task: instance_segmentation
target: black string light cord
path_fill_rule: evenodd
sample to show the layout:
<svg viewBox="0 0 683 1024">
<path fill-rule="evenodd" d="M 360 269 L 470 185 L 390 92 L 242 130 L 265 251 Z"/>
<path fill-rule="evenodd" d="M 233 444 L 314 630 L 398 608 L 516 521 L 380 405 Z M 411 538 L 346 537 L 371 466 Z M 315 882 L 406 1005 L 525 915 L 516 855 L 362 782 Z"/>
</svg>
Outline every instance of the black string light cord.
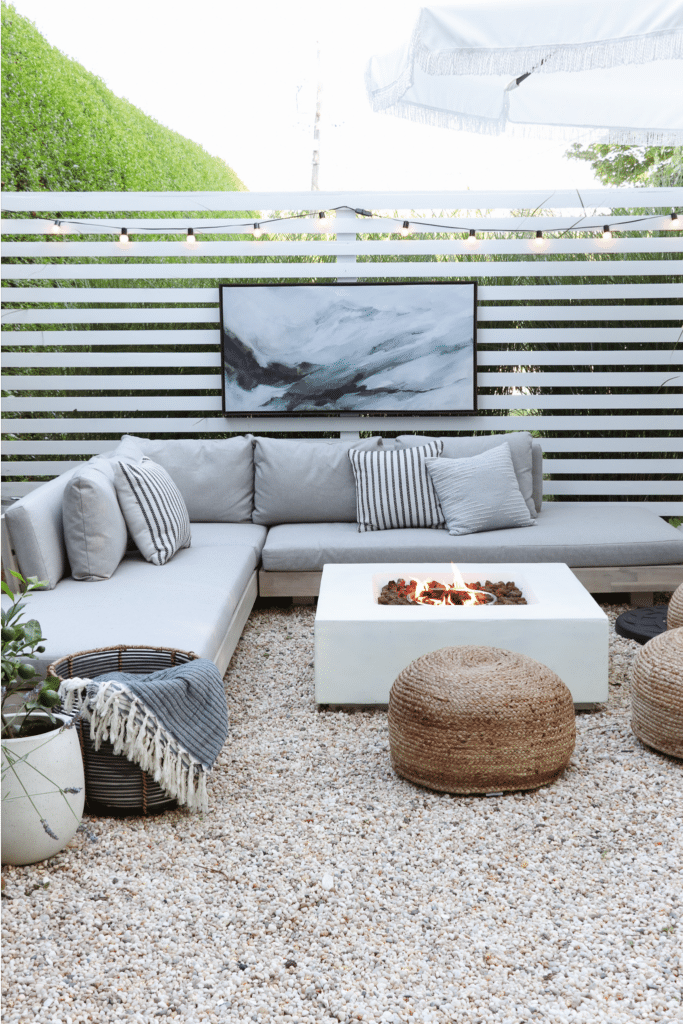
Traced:
<svg viewBox="0 0 683 1024">
<path fill-rule="evenodd" d="M 354 208 L 347 205 L 342 205 L 311 215 L 292 214 L 236 224 L 233 219 L 225 223 L 178 229 L 137 226 L 134 234 L 152 233 L 157 234 L 165 233 L 172 234 L 185 233 L 189 242 L 198 242 L 198 233 L 217 232 L 229 227 L 251 228 L 257 238 L 263 235 L 263 225 L 284 223 L 291 220 L 301 220 L 308 216 L 317 217 L 319 221 L 325 220 L 327 213 L 345 210 L 367 219 L 378 219 L 395 221 L 401 234 L 407 236 L 413 229 L 418 231 L 422 228 L 433 228 L 443 233 L 458 232 L 468 232 L 470 239 L 478 229 L 480 233 L 517 234 L 528 229 L 522 227 L 506 228 L 485 228 L 480 222 L 474 226 L 470 223 L 462 224 L 442 225 L 419 218 L 406 219 L 402 217 L 394 217 L 361 208 Z M 545 233 L 561 237 L 571 231 L 600 229 L 604 237 L 611 238 L 610 229 L 603 215 L 598 224 L 583 223 L 591 218 L 584 215 L 568 228 Z M 93 227 L 93 233 L 103 234 L 103 225 L 92 222 L 60 218 L 53 221 L 54 228 L 51 234 L 60 233 L 62 226 Z M 642 215 L 618 222 L 617 231 L 628 225 L 663 219 L 661 215 Z M 125 228 L 110 228 L 117 231 L 122 242 L 127 242 L 131 233 Z M 680 231 L 678 214 L 672 209 L 670 227 Z M 533 234 L 539 240 L 544 233 L 534 229 Z M 529 216 L 534 216 L 540 207 Z"/>
</svg>

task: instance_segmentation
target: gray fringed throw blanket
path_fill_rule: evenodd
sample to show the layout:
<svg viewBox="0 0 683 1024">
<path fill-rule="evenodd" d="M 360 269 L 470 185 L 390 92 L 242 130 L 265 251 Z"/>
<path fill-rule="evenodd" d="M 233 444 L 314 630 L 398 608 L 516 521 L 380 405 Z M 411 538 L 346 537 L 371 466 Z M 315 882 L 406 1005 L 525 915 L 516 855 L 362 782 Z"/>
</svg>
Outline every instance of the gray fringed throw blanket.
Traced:
<svg viewBox="0 0 683 1024">
<path fill-rule="evenodd" d="M 193 809 L 207 810 L 206 773 L 210 770 L 228 735 L 228 710 L 221 676 L 216 666 L 208 659 L 198 659 L 145 675 L 126 672 L 110 672 L 91 679 L 70 679 L 62 681 L 59 691 L 66 712 L 80 711 L 84 719 L 90 722 L 90 735 L 97 750 L 103 740 L 112 742 L 115 754 L 123 754 L 153 776 L 166 792 L 181 804 Z"/>
</svg>

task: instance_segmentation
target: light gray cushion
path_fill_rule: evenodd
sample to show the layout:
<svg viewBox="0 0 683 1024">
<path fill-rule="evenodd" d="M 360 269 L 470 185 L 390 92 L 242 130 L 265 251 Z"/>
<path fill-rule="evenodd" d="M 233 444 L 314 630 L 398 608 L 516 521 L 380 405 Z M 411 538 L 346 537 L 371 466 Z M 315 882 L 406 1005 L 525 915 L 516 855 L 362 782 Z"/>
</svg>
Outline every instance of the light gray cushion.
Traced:
<svg viewBox="0 0 683 1024">
<path fill-rule="evenodd" d="M 142 453 L 164 468 L 168 472 L 182 495 L 192 522 L 251 522 L 253 507 L 253 448 L 251 435 L 222 439 L 188 439 L 152 440 L 125 434 L 121 440 L 136 442 Z"/>
<path fill-rule="evenodd" d="M 543 451 L 540 443 L 535 440 L 532 443 L 532 471 L 533 491 L 532 495 L 536 512 L 539 513 L 543 510 Z"/>
<path fill-rule="evenodd" d="M 157 567 L 146 562 L 139 553 L 126 555 L 113 576 L 91 589 L 72 579 L 63 579 L 55 591 L 30 594 L 27 599 L 27 617 L 35 617 L 42 625 L 46 650 L 34 663 L 42 674 L 52 661 L 74 652 L 124 643 L 167 647 L 193 651 L 199 656 L 214 660 L 219 652 L 237 605 L 258 563 L 266 532 L 265 528 L 249 524 L 193 524 L 193 546 L 182 550 L 167 564 Z"/>
<path fill-rule="evenodd" d="M 446 520 L 447 529 L 452 536 L 517 527 L 534 526 L 535 522 L 521 494 L 512 464 L 509 445 L 505 443 L 470 458 L 451 459 L 427 458 L 425 462 Z"/>
<path fill-rule="evenodd" d="M 350 450 L 349 455 L 355 478 L 358 532 L 414 527 L 438 528 L 444 525 L 445 519 L 433 484 L 427 472 L 426 465 L 430 458 L 437 459 L 443 448 L 442 442 L 435 440 L 424 446 L 369 452 Z"/>
<path fill-rule="evenodd" d="M 139 464 L 122 459 L 114 462 L 117 497 L 127 526 L 139 550 L 147 561 L 158 566 L 165 564 L 181 549 L 189 547 L 191 542 L 190 520 L 182 496 L 167 471 L 145 456 Z"/>
<path fill-rule="evenodd" d="M 353 473 L 348 456 L 349 449 L 358 449 L 368 451 L 379 450 L 382 438 L 377 437 L 349 441 L 333 440 L 320 440 L 310 441 L 290 439 L 255 437 L 254 442 L 254 505 L 253 522 L 264 525 L 304 522 L 356 522 L 356 493 Z"/>
<path fill-rule="evenodd" d="M 574 567 L 603 566 L 667 565 L 683 563 L 683 535 L 651 511 L 630 503 L 546 502 L 534 529 L 518 528 L 453 537 L 445 530 L 409 529 L 358 533 L 353 524 L 333 523 L 276 526 L 269 530 L 262 556 L 264 569 L 275 571 L 320 571 L 326 562 L 350 563 L 410 561 L 429 562 L 562 562 Z"/>
<path fill-rule="evenodd" d="M 9 507 L 5 513 L 5 519 L 11 546 L 19 566 L 19 570 L 25 578 L 34 576 L 47 582 L 47 589 L 53 589 L 62 578 L 70 572 L 64 537 L 62 515 L 62 501 L 65 488 L 79 466 L 41 485 Z"/>
<path fill-rule="evenodd" d="M 521 431 L 489 436 L 473 437 L 467 436 L 441 437 L 444 445 L 443 458 L 465 458 L 480 454 L 505 442 L 509 444 L 514 468 L 522 495 L 532 516 L 537 514 L 533 491 L 532 456 L 532 436 L 527 432 Z M 401 435 L 396 439 L 400 444 L 406 446 L 422 445 L 432 438 L 416 435 Z"/>
<path fill-rule="evenodd" d="M 88 462 L 73 475 L 64 491 L 62 512 L 65 542 L 72 576 L 76 580 L 101 581 L 111 577 L 125 554 L 127 543 L 127 527 L 118 501 L 114 484 L 114 463 L 107 458 L 97 457 Z"/>
</svg>

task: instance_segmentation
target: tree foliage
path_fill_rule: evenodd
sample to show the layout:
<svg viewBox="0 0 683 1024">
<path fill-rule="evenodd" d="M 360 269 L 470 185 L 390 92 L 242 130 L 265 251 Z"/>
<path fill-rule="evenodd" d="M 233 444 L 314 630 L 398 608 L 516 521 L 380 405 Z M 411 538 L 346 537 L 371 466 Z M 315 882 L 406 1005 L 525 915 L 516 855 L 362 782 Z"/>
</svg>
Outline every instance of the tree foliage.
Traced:
<svg viewBox="0 0 683 1024">
<path fill-rule="evenodd" d="M 244 191 L 245 185 L 222 159 L 210 155 L 199 145 L 158 123 L 126 100 L 113 95 L 102 80 L 49 44 L 31 22 L 2 0 L 2 188 L 7 191 Z"/>
<path fill-rule="evenodd" d="M 565 155 L 570 159 L 577 159 L 589 162 L 596 176 L 602 184 L 609 186 L 631 186 L 668 187 L 683 186 L 683 147 L 651 147 L 624 145 L 595 144 L 585 147 L 575 143 Z"/>
</svg>

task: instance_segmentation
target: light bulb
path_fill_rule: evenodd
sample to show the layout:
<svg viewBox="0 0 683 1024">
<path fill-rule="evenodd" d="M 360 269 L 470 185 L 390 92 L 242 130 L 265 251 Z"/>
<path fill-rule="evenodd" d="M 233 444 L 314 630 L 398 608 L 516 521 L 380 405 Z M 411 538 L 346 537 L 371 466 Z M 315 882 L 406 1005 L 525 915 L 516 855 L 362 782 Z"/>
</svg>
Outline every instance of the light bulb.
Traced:
<svg viewBox="0 0 683 1024">
<path fill-rule="evenodd" d="M 254 223 L 253 230 L 253 238 L 260 238 L 263 233 L 259 223 Z"/>
<path fill-rule="evenodd" d="M 604 225 L 603 230 L 602 236 L 604 240 L 612 240 L 612 234 L 609 225 Z"/>
<path fill-rule="evenodd" d="M 197 239 L 194 233 L 193 228 L 189 227 L 187 231 L 187 236 L 186 241 L 188 245 L 193 245 L 197 243 Z"/>
<path fill-rule="evenodd" d="M 318 225 L 320 229 L 324 232 L 329 228 L 329 221 L 325 212 L 321 211 L 318 214 Z"/>
<path fill-rule="evenodd" d="M 465 244 L 471 245 L 476 244 L 477 239 L 476 238 L 476 233 L 474 229 L 470 229 L 468 236 L 465 240 Z"/>
<path fill-rule="evenodd" d="M 55 234 L 61 234 L 61 221 L 57 220 L 50 226 L 50 233 Z"/>
<path fill-rule="evenodd" d="M 129 235 L 126 228 L 124 227 L 120 231 L 119 242 L 122 244 L 128 244 L 130 240 Z"/>
<path fill-rule="evenodd" d="M 679 221 L 678 215 L 676 211 L 672 210 L 671 215 L 671 224 L 669 225 L 670 229 L 678 229 L 680 225 L 679 225 L 678 221 Z"/>
<path fill-rule="evenodd" d="M 405 238 L 410 232 L 410 224 L 408 220 L 404 220 L 400 229 L 400 234 Z"/>
</svg>

